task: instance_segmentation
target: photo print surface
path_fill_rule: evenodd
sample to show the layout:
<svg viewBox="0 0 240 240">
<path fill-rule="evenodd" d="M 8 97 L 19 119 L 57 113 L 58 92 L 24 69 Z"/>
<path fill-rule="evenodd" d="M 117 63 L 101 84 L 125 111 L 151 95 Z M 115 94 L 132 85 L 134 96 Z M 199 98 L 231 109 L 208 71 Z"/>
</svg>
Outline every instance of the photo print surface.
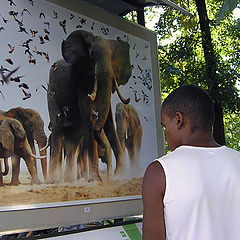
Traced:
<svg viewBox="0 0 240 240">
<path fill-rule="evenodd" d="M 110 199 L 141 195 L 141 185 L 144 172 L 150 161 L 157 157 L 156 131 L 151 54 L 150 43 L 133 35 L 88 17 L 42 0 L 35 1 L 25 0 L 2 0 L 0 12 L 0 78 L 1 83 L 0 94 L 0 154 L 1 162 L 0 185 L 1 207 L 37 204 L 46 204 L 97 199 Z"/>
</svg>

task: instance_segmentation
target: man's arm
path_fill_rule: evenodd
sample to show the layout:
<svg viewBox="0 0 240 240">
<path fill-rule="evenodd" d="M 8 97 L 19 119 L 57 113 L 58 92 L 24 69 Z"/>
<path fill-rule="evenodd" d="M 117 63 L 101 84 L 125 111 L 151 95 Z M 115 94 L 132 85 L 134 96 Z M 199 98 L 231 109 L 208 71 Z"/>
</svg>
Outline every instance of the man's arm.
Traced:
<svg viewBox="0 0 240 240">
<path fill-rule="evenodd" d="M 143 209 L 144 207 L 143 216 L 143 240 L 166 240 L 166 235 L 164 217 L 164 212 L 163 199 L 165 191 L 166 185 L 165 174 L 163 168 L 159 162 L 152 162 L 148 167 L 145 173 L 143 181 L 143 187 L 142 191 L 143 201 Z"/>
</svg>

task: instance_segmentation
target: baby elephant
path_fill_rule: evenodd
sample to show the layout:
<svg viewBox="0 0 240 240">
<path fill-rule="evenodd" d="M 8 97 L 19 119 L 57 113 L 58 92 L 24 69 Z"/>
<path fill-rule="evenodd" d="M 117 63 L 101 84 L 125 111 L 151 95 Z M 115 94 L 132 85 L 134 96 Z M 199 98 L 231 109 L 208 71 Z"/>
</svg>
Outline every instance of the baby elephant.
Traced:
<svg viewBox="0 0 240 240">
<path fill-rule="evenodd" d="M 128 105 L 120 103 L 118 103 L 116 107 L 115 122 L 116 120 L 117 131 L 120 142 L 124 152 L 126 147 L 130 160 L 130 164 L 132 170 L 138 168 L 139 162 L 139 155 L 141 147 L 142 137 L 142 128 L 140 120 L 138 114 L 136 110 L 132 105 L 128 104 Z"/>
</svg>

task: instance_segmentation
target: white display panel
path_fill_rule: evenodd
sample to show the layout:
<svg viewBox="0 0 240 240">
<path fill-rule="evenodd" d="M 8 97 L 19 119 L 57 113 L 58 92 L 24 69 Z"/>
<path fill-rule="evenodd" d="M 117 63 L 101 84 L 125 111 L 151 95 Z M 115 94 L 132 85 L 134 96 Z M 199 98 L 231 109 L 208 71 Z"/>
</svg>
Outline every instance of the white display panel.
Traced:
<svg viewBox="0 0 240 240">
<path fill-rule="evenodd" d="M 148 164 L 155 158 L 163 154 L 164 145 L 160 125 L 160 92 L 158 72 L 156 35 L 142 27 L 132 24 L 119 17 L 114 16 L 100 9 L 81 1 L 33 1 L 19 0 L 12 4 L 6 0 L 1 3 L 0 13 L 2 18 L 0 36 L 2 58 L 0 60 L 3 75 L 7 77 L 8 70 L 16 72 L 11 74 L 11 79 L 8 84 L 4 83 L 1 88 L 0 110 L 6 112 L 10 109 L 18 107 L 33 109 L 39 113 L 44 122 L 44 128 L 47 138 L 51 132 L 48 128 L 50 122 L 47 99 L 48 94 L 49 72 L 52 65 L 58 60 L 62 58 L 61 44 L 74 30 L 84 30 L 102 38 L 106 40 L 121 40 L 129 44 L 129 55 L 132 68 L 131 76 L 125 85 L 118 87 L 124 97 L 130 97 L 130 103 L 137 111 L 142 127 L 142 139 L 139 157 L 139 163 L 137 169 L 132 169 L 129 157 L 126 150 L 126 168 L 125 173 L 121 178 L 113 176 L 110 181 L 106 179 L 106 165 L 99 161 L 99 170 L 103 181 L 97 181 L 89 182 L 82 178 L 71 183 L 66 183 L 63 179 L 60 183 L 48 184 L 44 183 L 40 160 L 37 160 L 38 174 L 42 184 L 38 185 L 30 185 L 31 179 L 24 161 L 20 160 L 20 184 L 16 186 L 10 186 L 11 172 L 3 179 L 4 186 L 0 188 L 1 201 L 0 206 L 0 232 L 6 233 L 69 225 L 88 222 L 96 220 L 140 214 L 142 210 L 141 197 L 141 183 L 144 172 Z M 111 95 L 111 105 L 113 116 L 115 116 L 116 106 L 120 101 L 116 91 Z M 116 159 L 112 153 L 113 172 L 116 166 Z M 48 148 L 47 155 L 47 162 L 49 168 L 50 152 Z M 24 221 L 18 222 L 19 217 Z"/>
</svg>

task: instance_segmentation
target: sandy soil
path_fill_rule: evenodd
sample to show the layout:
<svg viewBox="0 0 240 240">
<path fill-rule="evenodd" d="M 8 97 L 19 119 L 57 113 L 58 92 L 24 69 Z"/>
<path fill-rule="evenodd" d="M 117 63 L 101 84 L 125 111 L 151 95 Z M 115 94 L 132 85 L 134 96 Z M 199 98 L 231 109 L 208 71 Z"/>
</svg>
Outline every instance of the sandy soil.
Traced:
<svg viewBox="0 0 240 240">
<path fill-rule="evenodd" d="M 30 185 L 30 177 L 26 175 L 20 178 L 21 184 L 17 186 L 9 186 L 10 179 L 4 179 L 5 186 L 0 187 L 0 206 L 12 206 L 21 205 L 36 204 L 56 202 L 70 201 L 91 199 L 102 198 L 108 198 L 125 196 L 140 195 L 141 193 L 142 177 L 138 178 L 129 179 L 121 180 L 116 180 L 100 182 L 101 181 L 88 182 L 82 179 L 71 184 L 67 184 L 63 183 L 59 184 L 52 184 Z"/>
</svg>

